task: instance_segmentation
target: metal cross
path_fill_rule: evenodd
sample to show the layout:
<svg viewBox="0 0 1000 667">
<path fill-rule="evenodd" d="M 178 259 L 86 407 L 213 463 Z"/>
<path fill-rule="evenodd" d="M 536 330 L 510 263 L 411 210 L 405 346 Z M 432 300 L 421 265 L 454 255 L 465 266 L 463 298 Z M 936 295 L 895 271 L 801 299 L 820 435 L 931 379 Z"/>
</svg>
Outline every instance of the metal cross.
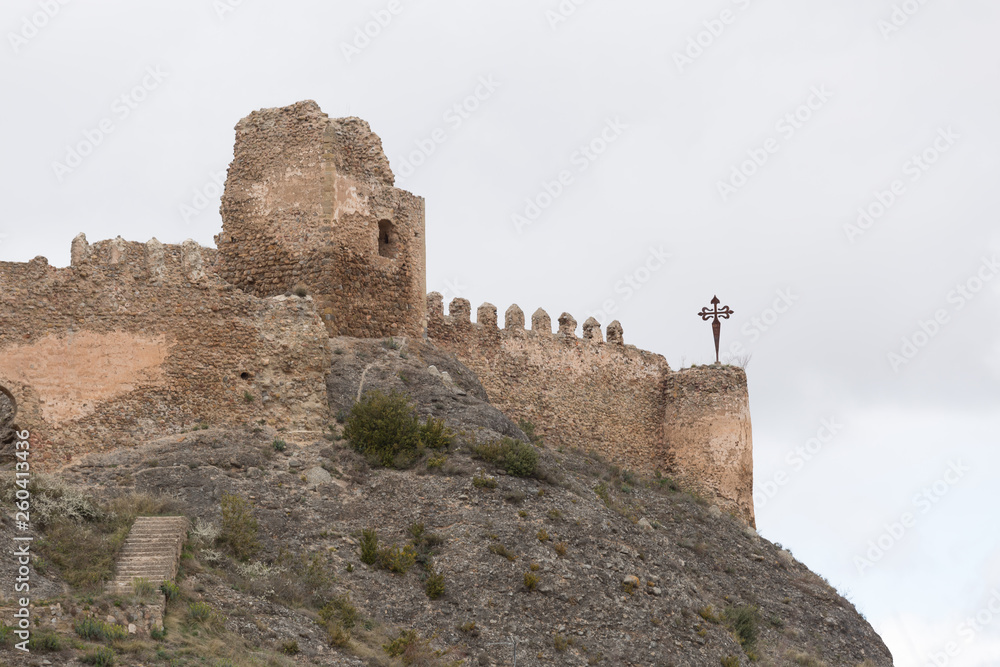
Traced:
<svg viewBox="0 0 1000 667">
<path fill-rule="evenodd" d="M 721 325 L 719 318 L 730 319 L 728 318 L 736 312 L 725 306 L 719 310 L 720 300 L 714 295 L 711 302 L 714 308 L 710 311 L 708 307 L 703 308 L 699 314 L 705 322 L 713 317 L 712 327 L 714 336 L 716 355 L 716 364 L 719 364 L 719 349 Z"/>
</svg>

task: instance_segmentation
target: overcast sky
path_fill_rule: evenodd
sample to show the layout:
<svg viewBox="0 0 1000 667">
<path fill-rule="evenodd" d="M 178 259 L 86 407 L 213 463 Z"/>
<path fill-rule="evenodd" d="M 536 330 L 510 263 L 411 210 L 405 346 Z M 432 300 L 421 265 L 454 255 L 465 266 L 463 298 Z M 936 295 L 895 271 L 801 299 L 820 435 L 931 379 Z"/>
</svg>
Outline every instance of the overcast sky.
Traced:
<svg viewBox="0 0 1000 667">
<path fill-rule="evenodd" d="M 23 262 L 39 254 L 64 267 L 74 235 L 176 243 L 190 237 L 208 246 L 221 228 L 218 182 L 232 157 L 235 123 L 255 109 L 315 99 L 330 116 L 360 115 L 381 138 L 400 185 L 427 200 L 428 290 L 506 306 L 622 322 L 626 341 L 665 355 L 673 366 L 713 361 L 711 329 L 695 315 L 715 294 L 737 314 L 723 325 L 723 354 L 749 355 L 758 527 L 763 536 L 781 543 L 850 598 L 884 637 L 899 665 L 1000 665 L 1000 608 L 1000 537 L 996 496 L 1000 483 L 1000 228 L 997 223 L 1000 134 L 1000 6 L 987 0 L 712 1 L 566 0 L 321 2 L 317 0 L 5 1 L 0 12 L 2 81 L 0 259 Z M 959 625 L 979 613 L 979 625 Z"/>
</svg>

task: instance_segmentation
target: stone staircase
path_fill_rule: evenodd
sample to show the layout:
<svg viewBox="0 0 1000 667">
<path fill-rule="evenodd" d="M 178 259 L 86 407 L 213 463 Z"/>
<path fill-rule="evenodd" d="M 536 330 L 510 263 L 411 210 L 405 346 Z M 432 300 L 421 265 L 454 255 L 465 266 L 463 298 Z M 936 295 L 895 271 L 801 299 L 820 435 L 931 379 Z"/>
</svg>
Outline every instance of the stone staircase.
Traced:
<svg viewBox="0 0 1000 667">
<path fill-rule="evenodd" d="M 114 593 L 127 594 L 132 592 L 132 583 L 134 578 L 146 578 L 156 589 L 164 581 L 174 579 L 177 573 L 180 557 L 190 524 L 186 517 L 176 516 L 172 517 L 140 517 L 136 519 L 119 556 L 114 580 L 108 583 L 108 591 Z"/>
</svg>

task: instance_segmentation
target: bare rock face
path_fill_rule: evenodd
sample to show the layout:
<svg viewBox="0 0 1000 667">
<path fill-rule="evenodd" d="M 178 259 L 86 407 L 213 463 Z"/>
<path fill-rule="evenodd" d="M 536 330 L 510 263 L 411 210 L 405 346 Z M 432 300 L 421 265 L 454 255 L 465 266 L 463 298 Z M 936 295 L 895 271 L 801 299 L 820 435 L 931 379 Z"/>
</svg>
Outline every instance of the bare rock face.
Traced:
<svg viewBox="0 0 1000 667">
<path fill-rule="evenodd" d="M 411 396 L 420 414 L 444 419 L 454 429 L 471 431 L 481 441 L 507 437 L 528 441 L 527 437 L 519 427 L 488 402 L 487 394 L 474 372 L 452 356 L 425 342 L 409 339 L 393 339 L 389 342 L 348 338 L 335 338 L 330 340 L 335 352 L 327 385 L 331 414 L 349 411 L 354 402 L 368 391 L 377 389 L 387 393 L 394 390 Z"/>
</svg>

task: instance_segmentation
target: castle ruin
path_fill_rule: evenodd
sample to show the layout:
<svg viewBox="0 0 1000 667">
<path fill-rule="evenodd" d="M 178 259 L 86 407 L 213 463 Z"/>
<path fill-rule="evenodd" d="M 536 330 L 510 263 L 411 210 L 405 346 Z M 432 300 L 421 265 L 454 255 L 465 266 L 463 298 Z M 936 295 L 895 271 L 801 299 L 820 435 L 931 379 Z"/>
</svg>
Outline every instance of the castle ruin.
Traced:
<svg viewBox="0 0 1000 667">
<path fill-rule="evenodd" d="M 397 188 L 379 139 L 360 118 L 331 119 L 312 101 L 253 113 L 236 125 L 236 144 L 222 201 L 223 228 L 213 250 L 188 241 L 180 245 L 129 242 L 119 238 L 90 245 L 82 234 L 73 240 L 70 267 L 54 269 L 42 256 L 25 263 L 0 262 L 0 393 L 16 402 L 17 424 L 31 430 L 35 454 L 53 469 L 86 452 L 123 446 L 202 423 L 234 427 L 260 420 L 294 432 L 319 433 L 330 420 L 324 380 L 333 360 L 329 337 L 425 337 L 475 370 L 492 403 L 512 418 L 532 420 L 547 445 L 594 449 L 622 467 L 671 476 L 753 525 L 752 442 L 746 376 L 739 368 L 715 366 L 673 371 L 662 356 L 625 344 L 621 323 L 585 322 L 578 338 L 576 319 L 564 312 L 553 326 L 550 314 L 538 309 L 526 324 L 524 312 L 516 305 L 506 309 L 501 329 L 496 306 L 482 304 L 473 323 L 470 302 L 455 298 L 445 314 L 441 294 L 426 294 L 424 200 Z"/>
</svg>

